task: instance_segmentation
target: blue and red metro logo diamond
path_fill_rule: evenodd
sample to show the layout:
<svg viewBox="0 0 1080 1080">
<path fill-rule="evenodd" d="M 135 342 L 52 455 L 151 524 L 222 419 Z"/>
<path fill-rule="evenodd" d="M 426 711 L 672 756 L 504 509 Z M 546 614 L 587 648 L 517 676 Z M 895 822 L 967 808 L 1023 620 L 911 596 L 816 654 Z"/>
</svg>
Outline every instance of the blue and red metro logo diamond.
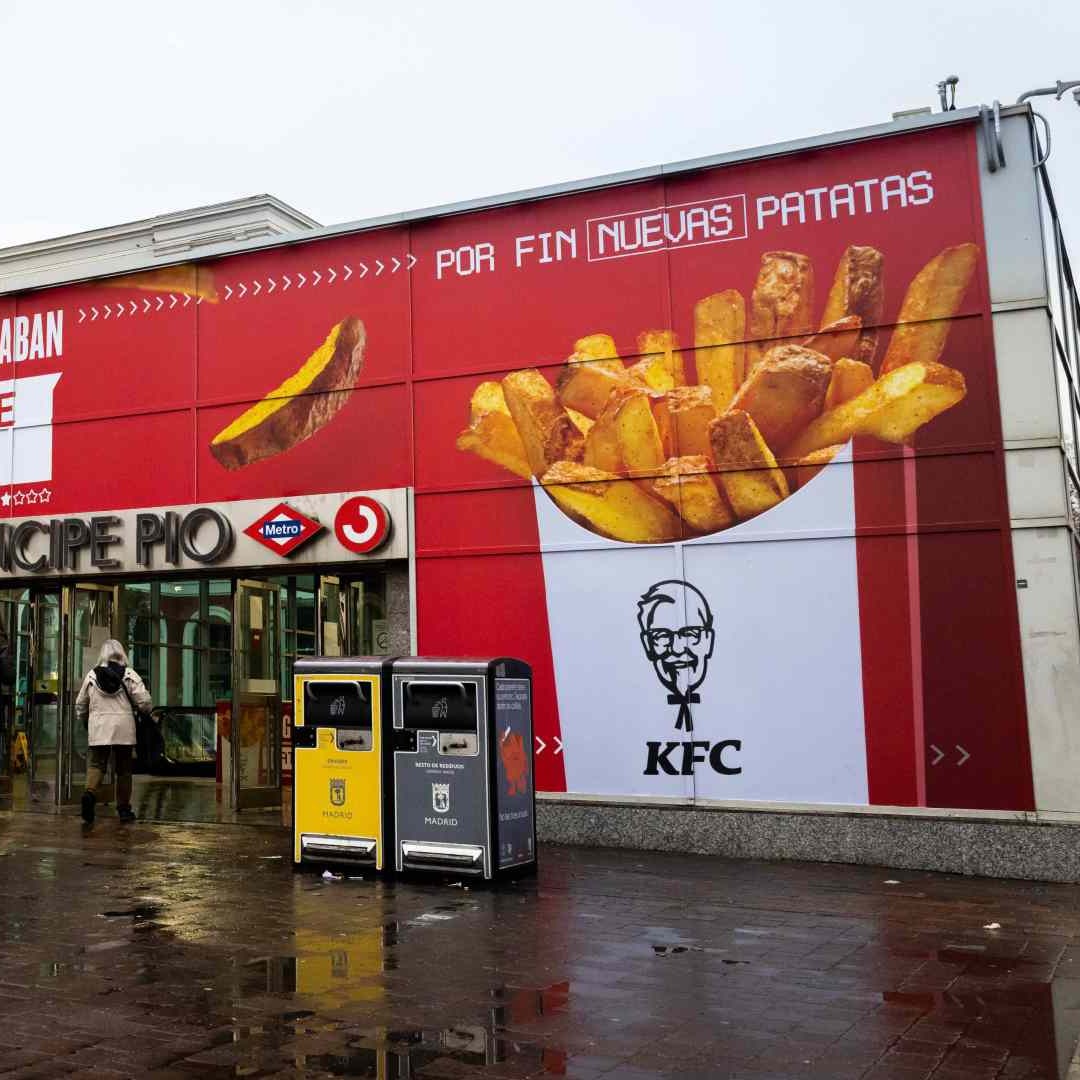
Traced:
<svg viewBox="0 0 1080 1080">
<path fill-rule="evenodd" d="M 272 508 L 244 530 L 245 534 L 279 555 L 287 556 L 316 535 L 324 528 L 321 524 L 283 502 Z"/>
</svg>

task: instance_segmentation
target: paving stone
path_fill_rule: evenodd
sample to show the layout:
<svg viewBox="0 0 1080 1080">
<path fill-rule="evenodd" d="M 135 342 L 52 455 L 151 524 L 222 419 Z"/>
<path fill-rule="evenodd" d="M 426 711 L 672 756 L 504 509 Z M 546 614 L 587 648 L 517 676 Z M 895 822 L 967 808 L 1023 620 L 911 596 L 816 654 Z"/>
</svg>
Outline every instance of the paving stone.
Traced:
<svg viewBox="0 0 1080 1080">
<path fill-rule="evenodd" d="M 0 1080 L 13 1076 L 151 1077 L 161 1080 L 226 1076 L 405 1075 L 442 1080 L 540 1077 L 711 1080 L 947 1080 L 1056 1078 L 1080 1036 L 1080 888 L 825 864 L 731 862 L 715 857 L 543 846 L 538 878 L 466 891 L 435 880 L 329 882 L 290 870 L 288 835 L 264 827 L 101 824 L 86 836 L 68 816 L 0 815 L 0 848 L 11 852 L 0 868 Z"/>
</svg>

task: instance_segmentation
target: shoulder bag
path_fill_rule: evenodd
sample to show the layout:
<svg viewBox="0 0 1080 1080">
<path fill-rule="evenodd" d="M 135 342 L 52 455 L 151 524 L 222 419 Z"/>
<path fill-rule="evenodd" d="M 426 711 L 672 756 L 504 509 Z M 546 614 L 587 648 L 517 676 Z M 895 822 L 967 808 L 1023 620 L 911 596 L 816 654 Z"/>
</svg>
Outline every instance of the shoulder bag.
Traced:
<svg viewBox="0 0 1080 1080">
<path fill-rule="evenodd" d="M 121 679 L 121 684 L 133 712 L 136 731 L 136 762 L 141 771 L 146 771 L 160 762 L 164 754 L 164 740 L 158 725 L 152 716 L 141 713 L 131 696 L 125 680 Z"/>
</svg>

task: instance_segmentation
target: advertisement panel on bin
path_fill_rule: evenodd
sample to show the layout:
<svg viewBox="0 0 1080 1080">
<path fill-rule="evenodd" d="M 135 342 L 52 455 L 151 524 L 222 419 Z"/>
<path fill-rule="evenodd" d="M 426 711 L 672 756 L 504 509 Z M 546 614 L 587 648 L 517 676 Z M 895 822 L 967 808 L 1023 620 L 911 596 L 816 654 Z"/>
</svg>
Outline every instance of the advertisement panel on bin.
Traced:
<svg viewBox="0 0 1080 1080">
<path fill-rule="evenodd" d="M 584 190 L 0 299 L 0 512 L 9 517 L 414 486 L 420 652 L 520 656 L 533 666 L 537 789 L 596 794 L 813 804 L 1030 809 L 1032 796 L 973 128 L 958 125 Z"/>
</svg>

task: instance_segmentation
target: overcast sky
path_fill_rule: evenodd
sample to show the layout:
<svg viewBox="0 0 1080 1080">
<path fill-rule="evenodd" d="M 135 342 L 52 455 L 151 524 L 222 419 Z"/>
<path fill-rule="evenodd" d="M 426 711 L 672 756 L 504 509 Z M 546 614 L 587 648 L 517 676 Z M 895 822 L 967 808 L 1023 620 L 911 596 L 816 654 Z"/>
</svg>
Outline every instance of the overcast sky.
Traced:
<svg viewBox="0 0 1080 1080">
<path fill-rule="evenodd" d="M 2 167 L 0 171 L 0 247 L 260 192 L 270 192 L 327 224 L 887 121 L 895 109 L 936 103 L 935 82 L 951 72 L 960 76 L 958 105 L 1014 100 L 1022 90 L 1080 76 L 1080 4 L 1073 0 L 880 4 L 835 0 L 730 4 L 716 0 L 485 2 L 221 0 L 165 4 L 39 0 L 0 0 Z M 1053 169 L 1074 261 L 1080 261 L 1080 108 L 1070 97 L 1038 105 L 1054 125 Z"/>
</svg>

